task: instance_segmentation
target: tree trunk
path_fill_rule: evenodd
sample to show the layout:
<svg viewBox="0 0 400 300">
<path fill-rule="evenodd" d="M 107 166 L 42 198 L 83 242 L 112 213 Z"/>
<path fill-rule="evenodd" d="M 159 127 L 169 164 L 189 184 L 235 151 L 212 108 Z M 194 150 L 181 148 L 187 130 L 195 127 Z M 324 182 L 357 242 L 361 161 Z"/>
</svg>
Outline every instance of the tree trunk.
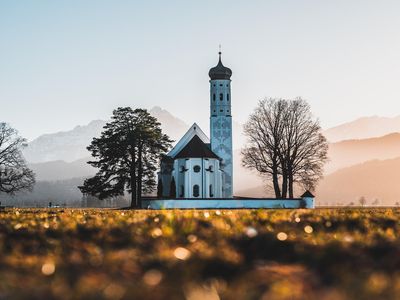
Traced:
<svg viewBox="0 0 400 300">
<path fill-rule="evenodd" d="M 143 168 L 142 151 L 142 147 L 139 147 L 138 152 L 138 168 L 137 187 L 137 200 L 138 198 L 137 204 L 138 208 L 141 208 L 142 192 L 142 186 Z"/>
<path fill-rule="evenodd" d="M 290 162 L 288 169 L 288 184 L 289 194 L 289 198 L 293 198 L 293 169 L 291 164 Z"/>
<path fill-rule="evenodd" d="M 137 183 L 136 185 L 137 180 L 136 175 L 136 160 L 134 152 L 133 155 L 131 152 L 131 161 L 132 161 L 130 170 L 131 182 L 131 208 L 137 208 Z"/>
<path fill-rule="evenodd" d="M 282 198 L 287 198 L 288 182 L 288 178 L 287 173 L 288 172 L 284 171 L 282 173 Z"/>
<path fill-rule="evenodd" d="M 293 174 L 291 171 L 289 174 L 289 197 L 291 198 L 295 197 L 293 195 L 293 183 L 294 185 L 293 178 Z"/>
<path fill-rule="evenodd" d="M 278 174 L 278 169 L 276 166 L 273 171 L 273 185 L 276 199 L 281 197 L 281 193 L 279 185 Z"/>
</svg>

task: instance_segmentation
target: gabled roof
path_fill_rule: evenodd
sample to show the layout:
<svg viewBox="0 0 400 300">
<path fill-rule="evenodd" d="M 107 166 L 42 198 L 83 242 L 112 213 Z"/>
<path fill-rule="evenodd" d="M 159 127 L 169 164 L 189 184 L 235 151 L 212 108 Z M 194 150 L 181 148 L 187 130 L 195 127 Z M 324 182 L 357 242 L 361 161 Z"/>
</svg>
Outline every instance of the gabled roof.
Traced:
<svg viewBox="0 0 400 300">
<path fill-rule="evenodd" d="M 193 137 L 197 135 L 203 143 L 207 144 L 211 143 L 209 139 L 206 135 L 196 123 L 194 123 L 185 134 L 174 147 L 167 155 L 171 157 L 175 157 L 191 140 Z"/>
<path fill-rule="evenodd" d="M 315 198 L 315 196 L 309 191 L 307 189 L 303 195 L 301 195 L 301 198 Z"/>
<path fill-rule="evenodd" d="M 175 159 L 180 158 L 214 158 L 218 159 L 220 158 L 196 135 L 194 135 L 193 137 L 179 153 L 174 157 Z"/>
</svg>

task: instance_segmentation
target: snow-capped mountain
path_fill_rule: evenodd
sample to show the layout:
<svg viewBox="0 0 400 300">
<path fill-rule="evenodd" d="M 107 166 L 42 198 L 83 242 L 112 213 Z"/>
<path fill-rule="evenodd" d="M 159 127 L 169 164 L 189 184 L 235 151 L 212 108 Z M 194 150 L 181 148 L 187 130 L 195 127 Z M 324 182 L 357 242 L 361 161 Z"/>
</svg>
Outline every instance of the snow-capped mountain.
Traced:
<svg viewBox="0 0 400 300">
<path fill-rule="evenodd" d="M 103 127 L 107 122 L 103 120 L 90 121 L 89 125 L 77 126 L 72 130 L 42 135 L 28 144 L 28 147 L 24 151 L 24 156 L 29 163 L 40 163 L 61 160 L 67 162 L 71 162 L 90 156 L 90 154 L 86 149 L 86 148 L 94 137 L 98 137 L 103 129 Z M 151 115 L 158 119 L 164 132 L 169 135 L 172 139 L 178 139 L 184 134 L 188 127 L 183 121 L 175 117 L 167 111 L 159 107 L 155 107 L 150 110 Z"/>
</svg>

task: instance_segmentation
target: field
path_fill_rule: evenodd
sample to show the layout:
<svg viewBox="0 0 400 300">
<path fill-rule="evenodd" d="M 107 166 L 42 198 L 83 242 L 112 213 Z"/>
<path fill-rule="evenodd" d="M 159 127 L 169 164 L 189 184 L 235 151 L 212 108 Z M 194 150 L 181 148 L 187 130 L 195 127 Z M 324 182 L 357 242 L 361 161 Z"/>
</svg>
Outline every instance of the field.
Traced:
<svg viewBox="0 0 400 300">
<path fill-rule="evenodd" d="M 170 211 L 75 209 L 7 209 L 0 212 L 0 299 L 244 299 L 400 299 L 400 209 L 354 209 L 278 210 L 228 210 Z"/>
</svg>

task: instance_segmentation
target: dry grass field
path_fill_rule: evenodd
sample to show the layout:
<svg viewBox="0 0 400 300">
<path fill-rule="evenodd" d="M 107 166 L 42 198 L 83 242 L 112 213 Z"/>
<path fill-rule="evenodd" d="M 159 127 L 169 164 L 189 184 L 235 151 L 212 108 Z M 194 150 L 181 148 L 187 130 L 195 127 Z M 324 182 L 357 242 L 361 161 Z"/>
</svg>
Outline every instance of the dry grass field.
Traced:
<svg viewBox="0 0 400 300">
<path fill-rule="evenodd" d="M 400 209 L 348 209 L 282 210 L 200 210 L 170 211 L 77 209 L 8 209 L 0 211 L 0 299 L 231 299 L 400 299 Z"/>
</svg>

